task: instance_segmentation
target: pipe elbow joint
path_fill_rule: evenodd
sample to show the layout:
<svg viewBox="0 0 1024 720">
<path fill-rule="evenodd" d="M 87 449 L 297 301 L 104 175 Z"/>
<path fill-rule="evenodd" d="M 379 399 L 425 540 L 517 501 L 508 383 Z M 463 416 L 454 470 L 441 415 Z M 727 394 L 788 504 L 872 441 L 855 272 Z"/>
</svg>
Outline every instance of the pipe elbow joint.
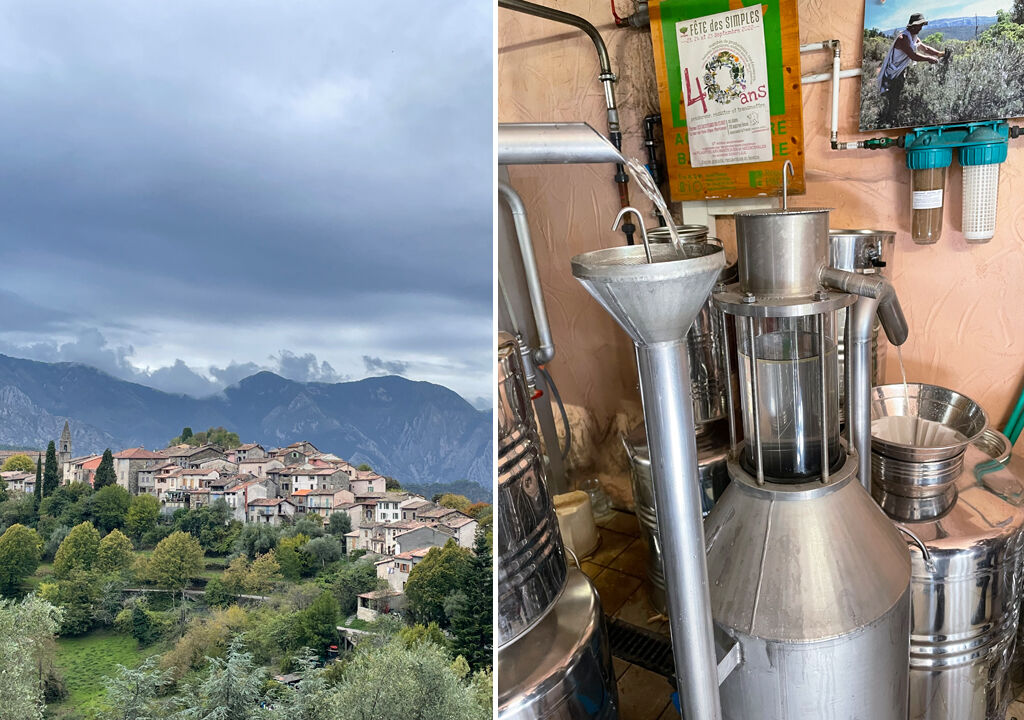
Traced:
<svg viewBox="0 0 1024 720">
<path fill-rule="evenodd" d="M 883 292 L 879 298 L 878 316 L 887 337 L 893 345 L 899 346 L 905 343 L 908 338 L 909 330 L 901 305 L 894 289 L 888 281 L 883 279 Z"/>
<path fill-rule="evenodd" d="M 878 316 L 887 337 L 892 344 L 898 346 L 904 344 L 908 337 L 909 330 L 902 309 L 895 291 L 891 284 L 883 277 L 856 273 L 825 267 L 820 274 L 820 282 L 827 287 L 878 300 Z"/>
</svg>

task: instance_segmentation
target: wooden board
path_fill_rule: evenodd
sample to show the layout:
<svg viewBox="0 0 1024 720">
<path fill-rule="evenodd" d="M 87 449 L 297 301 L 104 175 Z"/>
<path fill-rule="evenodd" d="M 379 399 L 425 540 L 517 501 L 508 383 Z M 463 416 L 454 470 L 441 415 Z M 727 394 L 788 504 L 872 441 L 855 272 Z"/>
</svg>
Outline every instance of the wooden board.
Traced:
<svg viewBox="0 0 1024 720">
<path fill-rule="evenodd" d="M 761 3 L 764 17 L 773 146 L 773 159 L 769 161 L 697 168 L 690 166 L 685 115 L 685 100 L 675 38 L 675 26 L 677 22 L 758 4 L 759 0 L 652 0 L 649 6 L 671 199 L 677 201 L 781 195 L 783 163 L 788 159 L 793 163 L 795 175 L 789 182 L 789 194 L 803 193 L 805 188 L 798 14 L 796 0 L 771 0 Z"/>
</svg>

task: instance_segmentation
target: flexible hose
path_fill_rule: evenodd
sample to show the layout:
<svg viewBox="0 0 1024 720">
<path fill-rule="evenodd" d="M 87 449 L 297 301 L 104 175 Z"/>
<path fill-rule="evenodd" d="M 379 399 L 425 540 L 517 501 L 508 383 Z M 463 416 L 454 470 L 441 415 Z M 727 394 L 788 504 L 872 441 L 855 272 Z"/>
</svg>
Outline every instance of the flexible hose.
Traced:
<svg viewBox="0 0 1024 720">
<path fill-rule="evenodd" d="M 558 390 L 549 372 L 543 366 L 538 366 L 538 371 L 542 374 L 545 383 L 548 387 L 558 406 L 565 430 L 565 445 L 561 452 L 563 462 L 566 462 L 571 449 L 572 441 L 572 435 L 566 411 Z"/>
<path fill-rule="evenodd" d="M 1019 397 L 1013 412 L 1002 433 L 1010 439 L 1011 445 L 1015 443 L 1023 427 L 1021 421 L 1024 416 L 1024 391 L 1022 391 Z"/>
</svg>

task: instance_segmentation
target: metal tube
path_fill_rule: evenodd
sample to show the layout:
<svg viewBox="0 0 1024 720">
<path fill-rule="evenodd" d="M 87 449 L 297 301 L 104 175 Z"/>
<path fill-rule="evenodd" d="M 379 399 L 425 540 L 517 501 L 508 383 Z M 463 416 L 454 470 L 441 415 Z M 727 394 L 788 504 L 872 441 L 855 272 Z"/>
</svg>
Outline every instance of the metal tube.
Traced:
<svg viewBox="0 0 1024 720">
<path fill-rule="evenodd" d="M 840 77 L 840 42 L 837 40 L 833 40 L 833 58 L 831 111 L 830 142 L 837 142 L 838 138 L 839 93 Z"/>
<path fill-rule="evenodd" d="M 535 256 L 525 207 L 520 196 L 508 183 L 499 180 L 498 193 L 507 203 L 512 215 L 524 270 L 525 278 L 537 332 L 539 346 L 532 354 L 534 362 L 538 364 L 548 363 L 554 358 L 555 348 L 549 323 Z"/>
<path fill-rule="evenodd" d="M 897 296 L 891 284 L 884 278 L 825 267 L 821 271 L 820 280 L 823 285 L 861 296 L 879 300 L 878 312 L 879 318 L 888 339 L 894 345 L 901 345 L 906 341 L 909 330 Z"/>
<path fill-rule="evenodd" d="M 502 165 L 539 164 L 608 163 L 623 163 L 624 158 L 611 142 L 586 123 L 500 123 L 498 127 L 498 163 Z"/>
<path fill-rule="evenodd" d="M 879 301 L 873 298 L 861 296 L 849 310 L 848 324 L 849 340 L 845 348 L 848 380 L 846 389 L 847 405 L 847 426 L 852 446 L 858 454 L 858 473 L 861 484 L 871 493 L 871 427 L 870 406 L 871 384 L 871 345 L 873 325 Z"/>
<path fill-rule="evenodd" d="M 677 685 L 684 720 L 721 720 L 721 712 L 706 562 L 692 402 L 689 365 L 684 342 L 671 342 L 637 347 L 639 375 L 656 498 L 656 507 L 668 588 L 668 607 Z"/>
<path fill-rule="evenodd" d="M 829 480 L 828 426 L 828 387 L 826 369 L 825 313 L 817 314 L 819 362 L 821 377 L 820 389 L 821 393 L 821 430 L 822 434 L 821 451 L 821 480 L 823 484 L 827 484 Z"/>
<path fill-rule="evenodd" d="M 725 374 L 729 432 L 730 442 L 730 456 L 735 456 L 737 444 L 735 421 L 735 403 L 732 380 L 731 354 L 729 344 L 729 337 L 727 321 L 727 315 L 724 310 L 719 310 L 722 326 L 723 348 L 725 367 Z"/>
<path fill-rule="evenodd" d="M 747 325 L 750 351 L 751 405 L 753 439 L 755 447 L 756 473 L 756 480 L 759 485 L 763 485 L 765 481 L 764 477 L 762 449 L 759 422 L 759 398 L 757 366 L 755 343 L 754 317 L 747 317 Z"/>
</svg>

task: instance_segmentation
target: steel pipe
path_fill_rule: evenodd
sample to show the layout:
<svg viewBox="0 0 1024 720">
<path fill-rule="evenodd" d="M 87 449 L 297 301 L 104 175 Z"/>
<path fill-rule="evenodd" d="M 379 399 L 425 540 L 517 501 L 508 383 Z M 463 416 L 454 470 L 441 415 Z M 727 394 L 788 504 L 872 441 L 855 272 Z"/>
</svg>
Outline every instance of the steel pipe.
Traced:
<svg viewBox="0 0 1024 720">
<path fill-rule="evenodd" d="M 610 142 L 587 123 L 500 123 L 498 127 L 498 165 L 548 164 L 623 163 L 624 159 L 620 152 Z"/>
<path fill-rule="evenodd" d="M 506 202 L 513 218 L 515 231 L 522 259 L 528 292 L 538 336 L 539 347 L 533 351 L 532 356 L 535 363 L 541 365 L 550 362 L 556 353 L 549 323 L 535 256 L 525 207 L 520 196 L 508 183 L 499 180 L 498 193 Z"/>
<path fill-rule="evenodd" d="M 824 267 L 820 277 L 822 284 L 835 289 L 865 297 L 873 298 L 879 300 L 878 311 L 879 318 L 887 337 L 891 343 L 898 346 L 903 344 L 907 339 L 909 330 L 897 296 L 891 284 L 884 278 Z"/>
<path fill-rule="evenodd" d="M 690 383 L 690 373 L 685 344 L 680 341 L 637 346 L 639 376 L 657 503 L 657 514 L 667 585 L 671 589 L 667 598 L 677 685 L 684 720 L 721 720 L 721 712 L 701 509 L 701 489 L 698 482 L 698 468 Z"/>
<path fill-rule="evenodd" d="M 850 309 L 847 322 L 848 340 L 845 350 L 847 367 L 846 402 L 847 429 L 851 446 L 858 455 L 858 476 L 861 484 L 871 493 L 871 416 L 870 412 L 871 394 L 871 348 L 874 320 L 879 304 L 878 299 L 861 296 Z"/>
</svg>

